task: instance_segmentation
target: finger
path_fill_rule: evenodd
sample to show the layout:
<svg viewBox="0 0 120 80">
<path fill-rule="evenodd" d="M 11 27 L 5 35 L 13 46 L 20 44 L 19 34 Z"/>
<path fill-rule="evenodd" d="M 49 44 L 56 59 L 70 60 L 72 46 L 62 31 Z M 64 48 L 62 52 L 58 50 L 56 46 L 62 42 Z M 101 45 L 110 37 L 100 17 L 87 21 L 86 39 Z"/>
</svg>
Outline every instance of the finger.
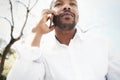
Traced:
<svg viewBox="0 0 120 80">
<path fill-rule="evenodd" d="M 48 16 L 47 21 L 52 17 Z"/>
<path fill-rule="evenodd" d="M 47 14 L 52 14 L 57 15 L 57 12 L 53 10 L 49 9 L 44 9 L 42 12 L 43 16 L 45 14 L 49 15 Z"/>
<path fill-rule="evenodd" d="M 44 16 L 43 19 L 44 22 L 49 21 L 47 20 L 52 19 L 52 16 L 57 15 L 57 12 L 53 10 L 49 9 L 44 9 L 42 12 L 42 16 Z M 50 16 L 50 14 L 51 14 L 51 15 Z"/>
<path fill-rule="evenodd" d="M 42 18 L 44 22 L 48 21 L 50 18 L 50 16 L 49 16 L 47 14 L 43 15 L 43 18 Z"/>
<path fill-rule="evenodd" d="M 49 10 L 50 14 L 54 15 L 58 15 L 58 13 L 57 12 L 53 10 Z"/>
<path fill-rule="evenodd" d="M 56 26 L 53 25 L 49 27 L 50 32 L 51 31 L 55 29 L 53 28 Z"/>
</svg>

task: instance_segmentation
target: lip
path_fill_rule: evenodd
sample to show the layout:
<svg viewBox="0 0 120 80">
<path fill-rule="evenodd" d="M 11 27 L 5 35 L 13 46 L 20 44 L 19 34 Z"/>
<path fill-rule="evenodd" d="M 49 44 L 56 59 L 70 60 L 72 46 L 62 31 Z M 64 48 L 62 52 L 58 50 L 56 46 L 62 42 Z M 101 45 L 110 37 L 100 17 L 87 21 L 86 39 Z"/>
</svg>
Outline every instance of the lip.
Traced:
<svg viewBox="0 0 120 80">
<path fill-rule="evenodd" d="M 74 17 L 74 14 L 70 12 L 65 12 L 61 14 L 61 17 L 66 16 L 70 16 Z"/>
</svg>

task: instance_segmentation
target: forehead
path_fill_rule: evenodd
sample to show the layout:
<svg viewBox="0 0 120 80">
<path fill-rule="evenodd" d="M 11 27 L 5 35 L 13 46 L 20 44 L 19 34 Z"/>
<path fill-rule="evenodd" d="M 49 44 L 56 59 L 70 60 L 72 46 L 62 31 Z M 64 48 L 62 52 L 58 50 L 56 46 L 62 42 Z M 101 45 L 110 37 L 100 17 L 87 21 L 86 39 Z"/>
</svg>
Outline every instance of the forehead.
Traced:
<svg viewBox="0 0 120 80">
<path fill-rule="evenodd" d="M 77 0 L 52 0 L 50 5 L 50 9 L 52 9 L 53 5 L 54 5 L 58 2 L 63 2 L 67 1 L 72 2 L 76 2 L 78 5 Z"/>
</svg>

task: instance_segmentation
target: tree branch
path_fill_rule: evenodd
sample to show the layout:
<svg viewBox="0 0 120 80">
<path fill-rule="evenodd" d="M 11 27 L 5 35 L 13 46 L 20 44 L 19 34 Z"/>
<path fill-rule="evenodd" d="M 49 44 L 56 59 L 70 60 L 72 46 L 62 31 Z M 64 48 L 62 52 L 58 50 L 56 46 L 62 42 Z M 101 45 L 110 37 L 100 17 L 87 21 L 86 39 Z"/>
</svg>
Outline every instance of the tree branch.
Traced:
<svg viewBox="0 0 120 80">
<path fill-rule="evenodd" d="M 31 0 L 29 0 L 28 3 L 28 7 L 29 9 L 30 5 Z"/>
<path fill-rule="evenodd" d="M 10 20 L 5 17 L 0 17 L 1 18 L 6 20 L 10 25 L 11 26 L 13 26 Z"/>
<path fill-rule="evenodd" d="M 13 32 L 15 24 L 14 26 L 14 21 L 13 8 L 12 2 L 13 1 L 9 0 L 10 7 L 11 17 L 12 24 L 11 27 L 11 31 L 10 35 L 13 40 Z"/>
<path fill-rule="evenodd" d="M 24 3 L 20 1 L 15 1 L 21 4 L 26 8 L 28 7 L 24 4 Z"/>
<path fill-rule="evenodd" d="M 26 25 L 28 18 L 28 16 L 30 12 L 34 7 L 37 3 L 39 1 L 37 0 L 36 1 L 32 7 L 30 9 L 30 0 L 29 0 L 28 5 L 28 7 L 25 5 L 27 12 L 26 13 L 26 17 L 23 25 L 19 36 L 15 39 L 18 40 L 19 40 L 23 34 L 23 31 Z M 23 3 L 19 1 L 19 2 L 23 4 Z"/>
<path fill-rule="evenodd" d="M 26 8 L 27 10 L 26 17 L 23 25 L 19 36 L 15 39 L 18 40 L 19 40 L 23 34 L 23 31 L 26 25 L 28 19 L 29 11 L 28 7 Z"/>
<path fill-rule="evenodd" d="M 38 2 L 38 0 L 36 0 L 36 1 L 30 9 L 30 11 L 33 9 Z"/>
</svg>

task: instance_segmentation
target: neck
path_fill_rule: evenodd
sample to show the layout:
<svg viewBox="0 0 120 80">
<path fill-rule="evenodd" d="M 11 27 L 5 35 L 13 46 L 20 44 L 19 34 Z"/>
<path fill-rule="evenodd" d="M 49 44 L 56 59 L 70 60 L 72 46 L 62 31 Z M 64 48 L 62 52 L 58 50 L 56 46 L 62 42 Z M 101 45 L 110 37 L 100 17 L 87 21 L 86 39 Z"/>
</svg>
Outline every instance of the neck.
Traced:
<svg viewBox="0 0 120 80">
<path fill-rule="evenodd" d="M 71 30 L 63 30 L 56 28 L 55 30 L 56 34 L 57 35 L 55 35 L 57 40 L 62 44 L 69 45 L 71 38 L 72 40 L 76 32 L 76 29 L 75 28 Z"/>
</svg>

